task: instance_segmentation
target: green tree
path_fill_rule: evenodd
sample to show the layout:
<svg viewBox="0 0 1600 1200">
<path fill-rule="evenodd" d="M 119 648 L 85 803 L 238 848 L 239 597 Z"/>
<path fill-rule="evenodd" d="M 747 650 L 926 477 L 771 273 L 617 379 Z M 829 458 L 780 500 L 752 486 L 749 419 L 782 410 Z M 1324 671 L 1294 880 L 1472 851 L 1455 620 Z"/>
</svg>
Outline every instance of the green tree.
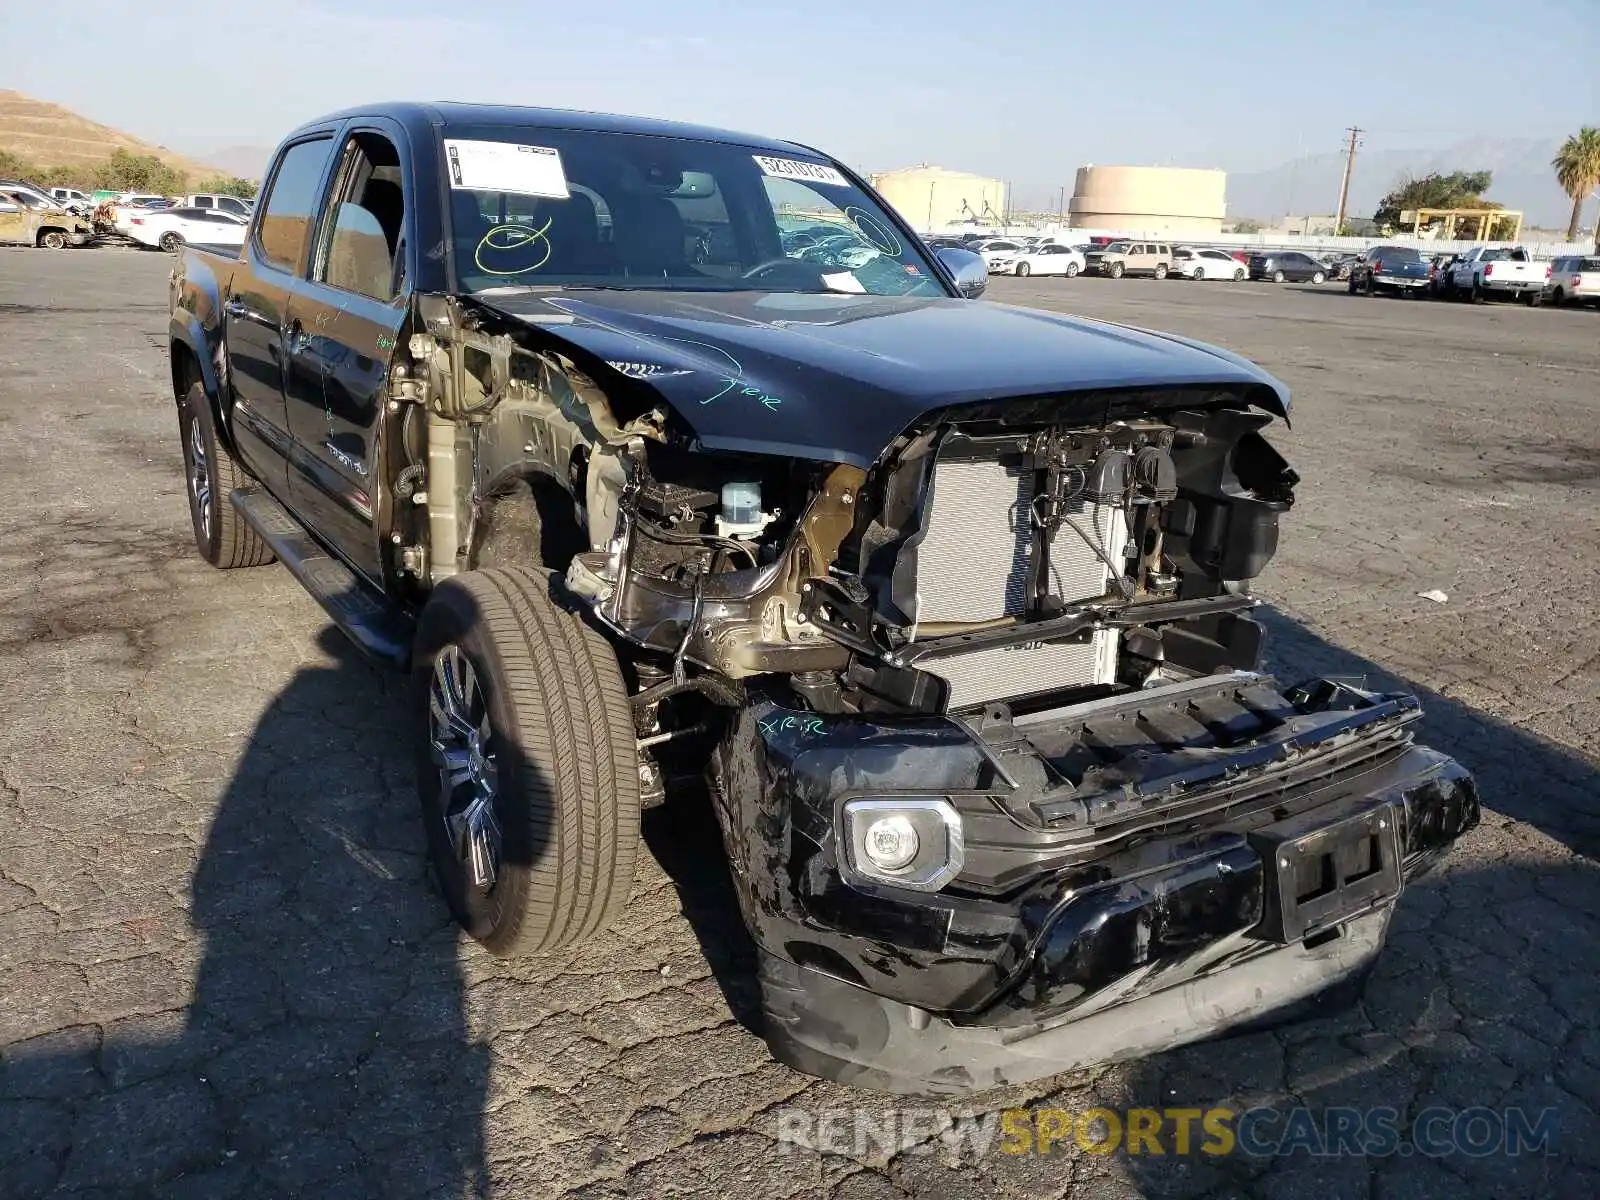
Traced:
<svg viewBox="0 0 1600 1200">
<path fill-rule="evenodd" d="M 1578 133 L 1567 138 L 1551 164 L 1562 187 L 1574 201 L 1567 233 L 1567 241 L 1575 241 L 1580 229 L 1583 204 L 1589 193 L 1600 185 L 1600 128 L 1585 126 Z M 1597 244 L 1600 244 L 1600 231 L 1597 231 Z"/>
<path fill-rule="evenodd" d="M 20 156 L 9 150 L 0 149 L 0 177 L 16 179 L 29 179 L 33 172 L 31 165 L 25 162 Z"/>
<path fill-rule="evenodd" d="M 1481 170 L 1430 174 L 1420 178 L 1408 177 L 1382 199 L 1373 215 L 1374 221 L 1381 226 L 1390 227 L 1398 225 L 1401 211 L 1421 209 L 1474 208 L 1495 208 L 1499 206 L 1482 198 L 1492 183 L 1492 171 Z"/>
<path fill-rule="evenodd" d="M 1245 218 L 1235 221 L 1233 227 L 1233 233 L 1245 234 L 1258 233 L 1264 229 L 1263 224 L 1257 220 Z"/>
<path fill-rule="evenodd" d="M 134 155 L 120 148 L 115 150 L 107 161 L 93 170 L 93 179 L 96 187 L 111 190 L 134 191 L 164 194 L 180 194 L 187 188 L 187 174 L 179 171 L 152 155 Z"/>
<path fill-rule="evenodd" d="M 259 190 L 259 183 L 239 177 L 223 177 L 219 176 L 196 184 L 195 191 L 205 193 L 214 193 L 242 198 L 254 198 Z"/>
</svg>

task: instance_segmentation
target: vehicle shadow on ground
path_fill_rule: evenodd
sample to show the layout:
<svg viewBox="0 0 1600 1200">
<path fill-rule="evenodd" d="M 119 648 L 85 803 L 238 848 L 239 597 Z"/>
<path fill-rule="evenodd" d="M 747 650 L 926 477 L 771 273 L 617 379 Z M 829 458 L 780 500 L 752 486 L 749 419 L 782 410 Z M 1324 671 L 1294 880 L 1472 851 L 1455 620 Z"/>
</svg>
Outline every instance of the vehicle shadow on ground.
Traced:
<svg viewBox="0 0 1600 1200">
<path fill-rule="evenodd" d="M 203 944 L 191 1003 L 170 1017 L 171 1035 L 132 1040 L 108 1032 L 66 1054 L 13 1056 L 0 1065 L 0 1097 L 15 1098 L 0 1136 L 0 1196 L 159 1194 L 163 1196 L 475 1196 L 487 1193 L 482 1126 L 489 1071 L 488 1051 L 468 1037 L 456 931 L 429 876 L 412 781 L 413 746 L 402 679 L 366 667 L 330 627 L 322 643 L 337 665 L 302 668 L 262 714 L 214 812 L 190 886 L 190 919 Z"/>
<path fill-rule="evenodd" d="M 1441 869 L 1406 888 L 1383 953 L 1355 1003 L 1316 1018 L 1153 1056 L 1107 1076 L 1108 1086 L 1090 1090 L 1088 1102 L 1119 1108 L 1273 1109 L 1278 1115 L 1261 1119 L 1259 1145 L 1296 1133 L 1299 1150 L 1280 1156 L 1204 1154 L 1197 1120 L 1194 1152 L 1186 1156 L 1116 1153 L 1121 1171 L 1145 1195 L 1241 1194 L 1496 1197 L 1600 1194 L 1600 992 L 1592 986 L 1600 957 L 1600 764 L 1394 676 L 1269 609 L 1269 662 L 1286 682 L 1315 674 L 1362 678 L 1372 687 L 1404 687 L 1419 694 L 1427 712 L 1419 740 L 1459 759 L 1478 774 L 1486 816 Z M 1476 1107 L 1491 1110 L 1491 1122 L 1517 1107 L 1532 1121 L 1552 1113 L 1550 1152 L 1508 1156 L 1499 1142 L 1486 1152 L 1451 1147 L 1454 1114 Z M 1316 1149 L 1337 1149 L 1329 1109 L 1355 1109 L 1363 1120 L 1380 1105 L 1396 1110 L 1397 1144 L 1388 1155 L 1317 1155 Z M 1432 1138 L 1438 1157 L 1412 1149 L 1413 1130 Z M 1570 855 L 1505 821 L 1524 822 L 1570 850 Z M 1415 1124 L 1433 1107 L 1451 1111 L 1422 1129 Z M 1465 1134 L 1468 1147 L 1493 1127 L 1482 1124 Z M 1299 1105 L 1311 1114 L 1291 1127 L 1288 1112 Z"/>
</svg>

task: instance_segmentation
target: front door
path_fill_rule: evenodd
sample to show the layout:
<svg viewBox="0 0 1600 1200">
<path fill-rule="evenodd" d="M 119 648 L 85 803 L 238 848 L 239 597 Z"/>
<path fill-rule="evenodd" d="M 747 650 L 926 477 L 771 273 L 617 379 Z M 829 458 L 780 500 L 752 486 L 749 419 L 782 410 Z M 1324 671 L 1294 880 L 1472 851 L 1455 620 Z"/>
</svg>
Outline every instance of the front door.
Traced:
<svg viewBox="0 0 1600 1200">
<path fill-rule="evenodd" d="M 286 343 L 292 366 L 287 378 L 287 413 L 293 444 L 289 484 L 293 506 L 351 565 L 381 585 L 386 561 L 380 531 L 388 516 L 380 511 L 380 434 L 390 367 L 396 346 L 407 333 L 409 295 L 404 267 L 406 199 L 396 141 L 376 130 L 355 129 L 346 140 L 318 229 L 308 280 L 299 286 L 290 306 Z"/>
<path fill-rule="evenodd" d="M 306 263 L 311 225 L 335 143 L 326 135 L 297 142 L 286 148 L 275 167 L 258 220 L 247 241 L 242 263 L 222 301 L 227 374 L 231 387 L 230 426 L 238 449 L 250 471 L 282 498 L 286 489 L 290 439 L 284 398 L 290 367 L 285 340 L 290 294 Z"/>
</svg>

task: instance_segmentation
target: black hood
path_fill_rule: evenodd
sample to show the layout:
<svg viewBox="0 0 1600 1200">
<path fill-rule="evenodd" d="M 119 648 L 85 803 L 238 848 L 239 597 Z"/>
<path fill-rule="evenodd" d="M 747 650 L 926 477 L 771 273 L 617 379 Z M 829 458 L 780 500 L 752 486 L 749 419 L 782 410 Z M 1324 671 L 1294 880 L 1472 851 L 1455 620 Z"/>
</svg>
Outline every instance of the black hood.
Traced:
<svg viewBox="0 0 1600 1200">
<path fill-rule="evenodd" d="M 1048 312 L 978 301 L 801 293 L 572 290 L 558 293 L 509 292 L 476 296 L 477 300 L 588 352 L 627 376 L 645 380 L 673 405 L 706 449 L 750 451 L 869 466 L 896 435 L 926 413 L 960 404 L 1105 389 L 1148 389 L 1207 383 L 1232 389 L 1258 407 L 1287 418 L 1289 391 L 1269 374 L 1235 354 L 1191 340 Z"/>
</svg>

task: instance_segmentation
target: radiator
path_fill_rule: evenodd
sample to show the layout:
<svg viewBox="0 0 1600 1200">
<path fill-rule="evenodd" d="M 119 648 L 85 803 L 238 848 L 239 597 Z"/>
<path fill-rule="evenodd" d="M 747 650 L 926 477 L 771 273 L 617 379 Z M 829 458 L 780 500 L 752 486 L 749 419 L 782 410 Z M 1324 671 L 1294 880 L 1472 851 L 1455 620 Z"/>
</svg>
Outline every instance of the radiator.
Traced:
<svg viewBox="0 0 1600 1200">
<path fill-rule="evenodd" d="M 936 462 L 925 536 L 917 551 L 917 625 L 934 622 L 977 622 L 1024 613 L 1034 531 L 1030 521 L 1031 474 L 997 461 L 943 460 Z M 1115 678 L 1117 641 L 1115 631 L 1101 631 L 1088 643 L 1061 642 L 976 651 L 928 660 L 924 668 L 950 681 L 952 707 L 1022 695 L 1067 686 L 1110 682 Z M 1110 568 L 1077 533 L 1063 525 L 1053 539 L 1050 558 L 1051 590 L 1066 603 L 1103 596 L 1110 585 Z M 1120 508 L 1070 504 L 1063 516 L 1096 539 L 1113 562 L 1121 563 L 1127 528 Z"/>
</svg>

